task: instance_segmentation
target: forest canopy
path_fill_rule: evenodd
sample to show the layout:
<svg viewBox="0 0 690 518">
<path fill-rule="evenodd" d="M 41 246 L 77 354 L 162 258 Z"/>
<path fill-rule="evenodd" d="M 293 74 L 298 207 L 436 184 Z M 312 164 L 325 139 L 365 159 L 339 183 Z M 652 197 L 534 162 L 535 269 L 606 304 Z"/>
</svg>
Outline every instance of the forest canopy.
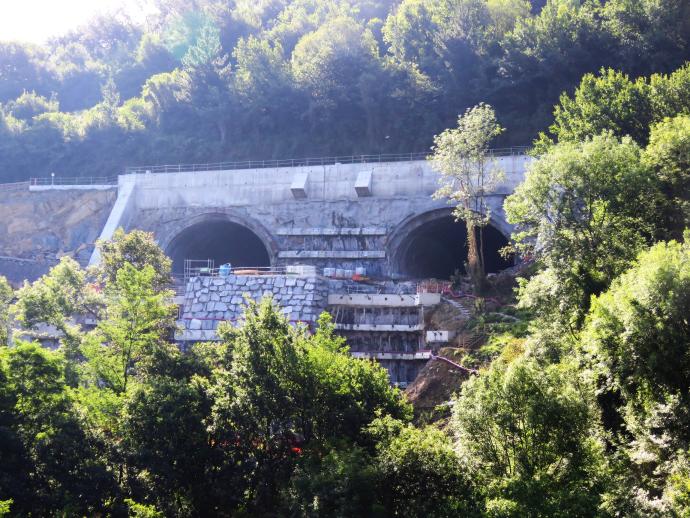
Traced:
<svg viewBox="0 0 690 518">
<path fill-rule="evenodd" d="M 554 121 L 553 108 L 562 94 L 572 95 L 584 74 L 592 73 L 589 83 L 611 66 L 633 82 L 629 102 L 643 95 L 635 82 L 638 77 L 672 73 L 689 58 L 690 8 L 683 0 L 583 0 L 442 0 L 266 0 L 261 2 L 208 0 L 157 0 L 158 12 L 142 27 L 124 15 L 92 19 L 90 23 L 43 45 L 0 41 L 0 181 L 22 180 L 32 176 L 110 176 L 120 173 L 126 165 L 428 151 L 434 135 L 449 127 L 466 108 L 485 101 L 495 107 L 499 121 L 506 129 L 496 146 L 527 145 Z M 566 103 L 556 113 L 556 125 L 569 107 Z M 554 133 L 560 139 L 574 133 L 572 128 Z"/>
</svg>

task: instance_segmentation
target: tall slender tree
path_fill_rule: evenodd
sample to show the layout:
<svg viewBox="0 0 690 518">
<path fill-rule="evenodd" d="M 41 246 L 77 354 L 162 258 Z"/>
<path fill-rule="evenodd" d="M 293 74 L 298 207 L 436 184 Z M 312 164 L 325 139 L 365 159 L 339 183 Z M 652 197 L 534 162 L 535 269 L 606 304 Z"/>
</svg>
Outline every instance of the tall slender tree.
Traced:
<svg viewBox="0 0 690 518">
<path fill-rule="evenodd" d="M 482 292 L 485 282 L 485 276 L 482 241 L 483 235 L 482 229 L 489 222 L 490 212 L 486 202 L 486 195 L 498 182 L 503 174 L 492 159 L 489 148 L 492 141 L 505 130 L 497 122 L 493 108 L 486 104 L 480 104 L 466 110 L 458 119 L 457 128 L 448 129 L 434 137 L 434 144 L 429 159 L 440 174 L 439 187 L 433 196 L 439 199 L 446 199 L 455 205 L 454 214 L 456 218 L 465 222 L 468 242 L 468 258 L 466 269 L 476 290 Z"/>
</svg>

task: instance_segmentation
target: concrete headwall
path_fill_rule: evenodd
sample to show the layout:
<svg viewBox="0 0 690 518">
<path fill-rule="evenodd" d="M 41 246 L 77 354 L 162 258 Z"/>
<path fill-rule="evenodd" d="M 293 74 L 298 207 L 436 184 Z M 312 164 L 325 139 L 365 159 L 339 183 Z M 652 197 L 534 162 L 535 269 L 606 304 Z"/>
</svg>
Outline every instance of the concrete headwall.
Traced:
<svg viewBox="0 0 690 518">
<path fill-rule="evenodd" d="M 198 226 L 213 221 L 225 221 L 245 227 L 257 236 L 266 248 L 271 265 L 310 264 L 318 268 L 335 267 L 351 271 L 363 266 L 369 274 L 387 277 L 399 272 L 399 251 L 409 235 L 426 222 L 450 215 L 451 209 L 445 200 L 432 200 L 431 195 L 438 187 L 438 174 L 427 161 L 345 164 L 300 167 L 120 175 L 117 186 L 33 186 L 31 190 L 0 191 L 0 274 L 8 275 L 14 280 L 31 279 L 44 272 L 63 255 L 70 255 L 83 264 L 97 262 L 98 257 L 91 254 L 97 237 L 108 239 L 117 227 L 152 231 L 163 248 L 169 252 L 172 243 L 180 243 L 185 232 L 197 232 Z M 488 193 L 488 206 L 491 212 L 491 225 L 507 236 L 511 230 L 502 208 L 504 200 L 522 180 L 530 158 L 522 154 L 497 158 L 495 163 L 505 174 L 503 180 Z"/>
<path fill-rule="evenodd" d="M 438 187 L 439 175 L 427 161 L 383 163 L 341 164 L 287 168 L 135 174 L 120 177 L 120 191 L 124 193 L 124 185 L 133 187 L 121 219 L 114 217 L 110 227 L 138 228 L 154 232 L 163 249 L 167 249 L 176 238 L 196 225 L 211 221 L 225 220 L 248 228 L 262 240 L 274 266 L 301 262 L 321 268 L 335 266 L 346 269 L 364 267 L 372 274 L 385 276 L 396 272 L 395 246 L 429 215 L 434 218 L 450 214 L 451 208 L 445 200 L 436 200 L 431 197 Z M 512 231 L 503 211 L 503 201 L 523 179 L 525 170 L 531 159 L 523 154 L 497 158 L 494 164 L 504 172 L 503 180 L 492 188 L 487 197 L 492 225 L 506 236 Z"/>
</svg>

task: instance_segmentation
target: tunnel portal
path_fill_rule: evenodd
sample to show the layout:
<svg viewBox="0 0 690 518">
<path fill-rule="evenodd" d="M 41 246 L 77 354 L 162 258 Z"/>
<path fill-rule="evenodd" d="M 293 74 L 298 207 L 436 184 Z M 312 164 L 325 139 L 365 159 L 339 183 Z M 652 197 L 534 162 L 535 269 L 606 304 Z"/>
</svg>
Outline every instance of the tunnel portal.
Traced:
<svg viewBox="0 0 690 518">
<path fill-rule="evenodd" d="M 448 279 L 458 270 L 464 274 L 468 254 L 467 235 L 465 223 L 461 221 L 456 221 L 454 217 L 448 215 L 423 223 L 412 231 L 403 242 L 398 253 L 398 265 L 401 273 L 406 276 L 419 279 L 426 278 Z M 483 228 L 483 247 L 486 273 L 494 273 L 511 266 L 513 262 L 500 256 L 499 250 L 508 244 L 507 239 L 494 227 L 488 225 Z"/>
<path fill-rule="evenodd" d="M 250 229 L 240 224 L 228 221 L 207 221 L 199 223 L 187 228 L 174 238 L 167 249 L 167 254 L 173 261 L 173 273 L 178 274 L 183 273 L 185 259 L 202 260 L 212 259 L 216 266 L 226 263 L 230 263 L 235 267 L 270 267 L 270 258 L 266 247 L 260 238 Z"/>
</svg>

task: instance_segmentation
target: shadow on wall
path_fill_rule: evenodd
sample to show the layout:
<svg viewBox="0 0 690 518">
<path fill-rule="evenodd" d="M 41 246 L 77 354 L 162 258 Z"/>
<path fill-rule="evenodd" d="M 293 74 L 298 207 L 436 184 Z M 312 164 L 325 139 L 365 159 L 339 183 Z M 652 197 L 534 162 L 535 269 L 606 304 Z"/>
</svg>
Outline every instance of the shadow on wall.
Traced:
<svg viewBox="0 0 690 518">
<path fill-rule="evenodd" d="M 411 278 L 426 278 L 449 279 L 457 269 L 464 273 L 468 253 L 466 228 L 464 222 L 458 222 L 451 216 L 445 216 L 423 224 L 412 231 L 402 244 L 399 263 L 400 273 Z M 499 250 L 507 245 L 509 241 L 496 229 L 489 225 L 483 228 L 483 247 L 486 273 L 495 273 L 514 265 L 510 259 L 505 259 L 500 255 Z"/>
<path fill-rule="evenodd" d="M 173 274 L 183 274 L 185 259 L 202 260 L 212 259 L 216 266 L 226 263 L 241 267 L 266 267 L 270 266 L 269 254 L 261 239 L 253 232 L 244 226 L 228 221 L 210 221 L 196 224 L 186 229 L 173 239 L 166 251 L 173 262 Z"/>
</svg>

